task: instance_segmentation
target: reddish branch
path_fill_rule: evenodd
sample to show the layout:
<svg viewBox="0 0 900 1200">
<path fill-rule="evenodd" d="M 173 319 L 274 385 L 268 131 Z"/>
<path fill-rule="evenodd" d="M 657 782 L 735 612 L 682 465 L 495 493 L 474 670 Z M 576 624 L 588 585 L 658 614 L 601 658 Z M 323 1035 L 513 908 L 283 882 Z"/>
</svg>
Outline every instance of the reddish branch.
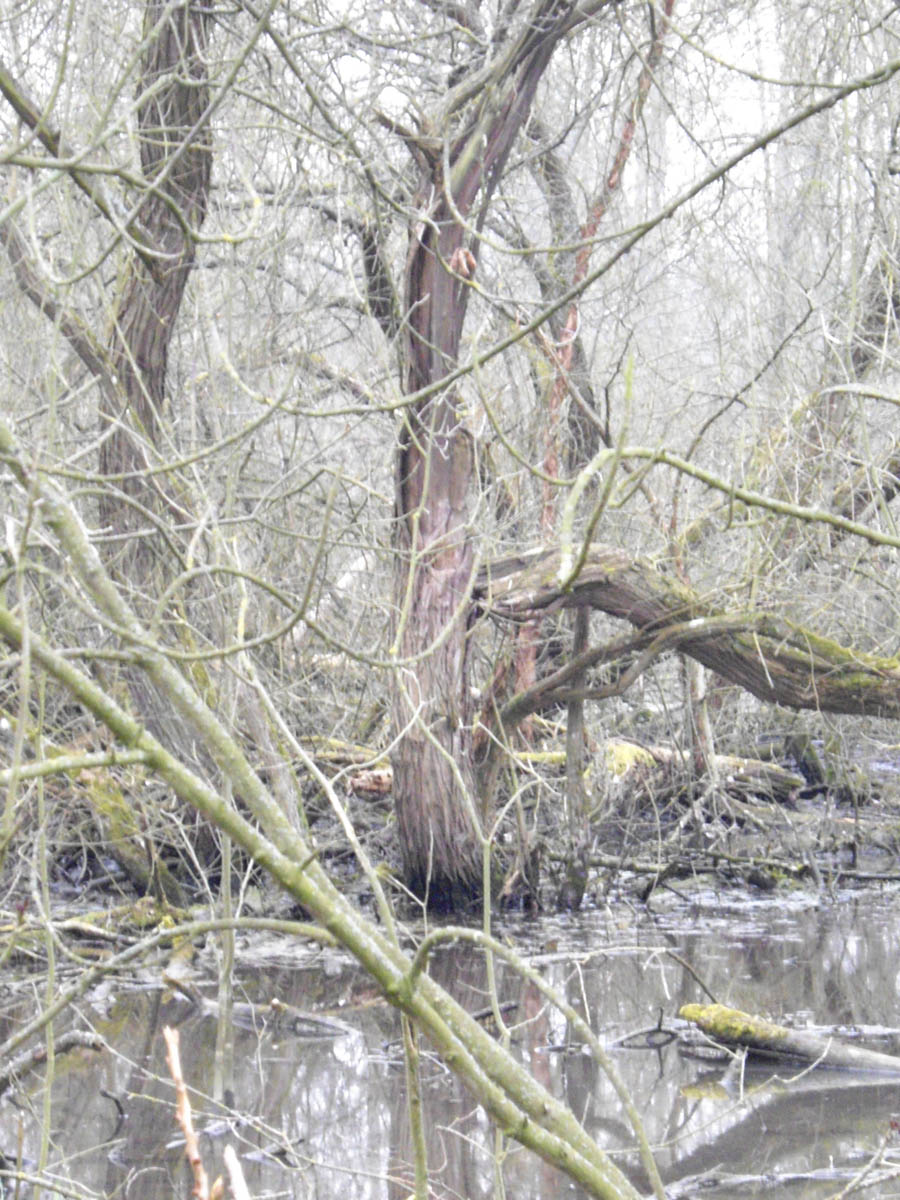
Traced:
<svg viewBox="0 0 900 1200">
<path fill-rule="evenodd" d="M 665 39 L 669 29 L 675 0 L 665 0 L 637 84 L 619 139 L 612 166 L 600 191 L 590 206 L 587 218 L 579 230 L 579 243 L 571 283 L 573 288 L 583 284 L 588 275 L 595 236 L 614 196 L 618 190 L 633 147 L 637 127 L 661 57 Z M 569 305 L 563 328 L 554 347 L 545 336 L 538 341 L 556 371 L 548 404 L 545 440 L 543 499 L 540 527 L 545 540 L 552 537 L 556 519 L 556 489 L 552 481 L 559 476 L 559 416 L 566 393 L 569 389 L 574 351 L 579 334 L 580 316 L 577 299 Z M 535 686 L 537 649 L 540 636 L 539 623 L 531 622 L 520 631 L 516 649 L 516 681 L 519 692 Z M 523 730 L 528 735 L 528 725 Z"/>
<path fill-rule="evenodd" d="M 595 236 L 614 196 L 618 189 L 633 146 L 636 131 L 662 52 L 665 39 L 669 29 L 675 0 L 665 0 L 650 48 L 639 76 L 635 93 L 620 135 L 612 167 L 600 192 L 591 206 L 586 220 L 579 231 L 579 243 L 571 284 L 572 288 L 580 286 L 588 275 Z M 558 427 L 561 405 L 568 388 L 574 348 L 579 331 L 580 318 L 577 300 L 573 300 L 568 309 L 564 326 L 552 355 L 556 371 L 549 402 L 544 472 L 548 476 L 556 479 L 559 469 Z M 555 493 L 550 482 L 544 481 L 544 499 L 541 526 L 545 536 L 551 534 L 555 519 Z"/>
<path fill-rule="evenodd" d="M 210 1188 L 208 1178 L 203 1164 L 196 1133 L 194 1129 L 191 1108 L 180 1060 L 179 1035 L 178 1030 L 165 1025 L 163 1032 L 166 1045 L 166 1062 L 176 1090 L 176 1116 L 185 1138 L 185 1153 L 191 1168 L 194 1182 L 193 1195 L 198 1200 L 210 1200 Z"/>
</svg>

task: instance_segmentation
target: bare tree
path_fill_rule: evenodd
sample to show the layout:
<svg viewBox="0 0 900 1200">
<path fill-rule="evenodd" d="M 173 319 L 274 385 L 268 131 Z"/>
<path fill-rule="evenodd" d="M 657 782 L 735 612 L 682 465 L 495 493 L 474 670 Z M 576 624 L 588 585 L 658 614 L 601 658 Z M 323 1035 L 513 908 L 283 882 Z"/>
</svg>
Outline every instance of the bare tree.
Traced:
<svg viewBox="0 0 900 1200">
<path fill-rule="evenodd" d="M 809 712 L 896 718 L 896 452 L 897 354 L 890 82 L 900 69 L 881 16 L 861 1 L 841 24 L 822 11 L 822 61 L 743 62 L 743 37 L 773 51 L 784 28 L 808 30 L 808 5 L 778 11 L 708 9 L 680 18 L 676 7 L 542 0 L 530 4 L 246 5 L 230 12 L 198 2 L 96 7 L 77 31 L 41 0 L 10 15 L 11 66 L 3 68 L 4 270 L 2 495 L 0 706 L 17 731 L 0 764 L 6 791 L 0 839 L 8 866 L 33 825 L 28 780 L 98 770 L 169 832 L 174 796 L 218 827 L 339 941 L 448 1059 L 495 1121 L 598 1197 L 632 1197 L 635 1191 L 571 1115 L 448 998 L 427 972 L 440 930 L 404 955 L 390 901 L 346 810 L 346 765 L 391 754 L 404 882 L 436 906 L 464 905 L 490 885 L 493 788 L 476 780 L 476 731 L 502 762 L 515 724 L 549 704 L 569 706 L 569 791 L 579 788 L 586 702 L 618 696 L 672 651 L 695 659 L 754 697 Z M 508 696 L 499 682 L 513 622 L 577 608 L 576 655 Z M 328 876 L 329 851 L 352 846 L 383 924 L 368 922 Z M 127 539 L 150 528 L 175 551 L 148 573 Z M 302 825 L 308 794 L 334 817 L 318 843 Z M 136 696 L 126 704 L 109 665 L 126 666 Z M 812 252 L 789 255 L 792 230 Z M 814 162 L 816 186 L 797 187 Z M 159 729 L 155 696 L 171 720 Z"/>
<path fill-rule="evenodd" d="M 461 417 L 458 395 L 443 382 L 456 366 L 471 284 L 478 268 L 479 234 L 515 139 L 529 117 L 534 94 L 556 46 L 603 4 L 579 11 L 573 5 L 546 1 L 533 6 L 520 26 L 494 48 L 491 61 L 455 85 L 430 123 L 429 141 L 413 139 L 425 177 L 414 204 L 416 216 L 406 273 L 408 355 L 405 382 L 409 397 L 398 457 L 397 545 L 400 552 L 395 600 L 398 616 L 397 652 L 412 665 L 397 672 L 394 721 L 398 742 L 395 758 L 395 791 L 406 878 L 411 888 L 441 908 L 479 894 L 483 860 L 475 827 L 477 808 L 471 745 L 471 716 L 466 661 L 473 560 L 469 507 L 475 462 L 471 434 Z"/>
<path fill-rule="evenodd" d="M 196 236 L 207 214 L 212 155 L 209 121 L 210 94 L 205 57 L 211 21 L 211 5 L 205 0 L 174 5 L 154 0 L 145 5 L 141 64 L 136 101 L 141 168 L 146 187 L 133 218 L 149 251 L 145 257 L 132 253 L 130 270 L 113 317 L 109 356 L 122 404 L 111 410 L 106 403 L 100 408 L 103 425 L 99 462 L 100 473 L 122 478 L 122 498 L 109 488 L 101 493 L 100 522 L 118 534 L 135 531 L 146 523 L 146 516 L 129 508 L 129 498 L 154 511 L 159 507 L 153 496 L 166 490 L 148 470 L 159 464 L 162 447 L 162 413 L 167 397 L 167 368 L 169 351 L 187 281 L 196 256 Z"/>
<path fill-rule="evenodd" d="M 387 13 L 363 5 L 346 21 L 316 23 L 290 5 L 248 10 L 232 22 L 200 3 L 147 5 L 140 30 L 123 23 L 124 67 L 60 56 L 68 109 L 24 17 L 18 66 L 0 76 L 6 107 L 4 158 L 11 179 L 29 184 L 11 197 L 0 226 L 8 254 L 7 296 L 28 296 L 31 312 L 14 311 L 3 369 L 34 393 L 14 414 L 49 464 L 91 497 L 83 509 L 107 551 L 150 528 L 175 551 L 158 579 L 131 571 L 167 651 L 222 704 L 237 654 L 247 653 L 301 733 L 390 746 L 404 877 L 414 892 L 447 906 L 479 895 L 493 788 L 476 779 L 476 731 L 501 754 L 518 704 L 497 686 L 503 656 L 472 599 L 482 562 L 538 542 L 575 565 L 584 539 L 664 556 L 708 614 L 732 613 L 723 590 L 780 605 L 805 629 L 850 633 L 815 565 L 824 528 L 832 561 L 849 562 L 864 535 L 891 547 L 886 509 L 895 494 L 896 450 L 885 417 L 849 420 L 864 387 L 890 394 L 894 332 L 890 176 L 882 170 L 876 192 L 855 181 L 852 204 L 819 201 L 845 148 L 829 113 L 855 103 L 861 129 L 890 147 L 892 124 L 884 86 L 896 70 L 877 22 L 850 42 L 829 24 L 826 75 L 849 63 L 845 84 L 819 88 L 816 62 L 778 60 L 762 84 L 707 49 L 705 39 L 742 36 L 779 48 L 762 25 L 735 32 L 718 9 L 679 19 L 678 8 L 542 2 L 521 8 L 416 3 Z M 53 593 L 63 641 L 139 661 L 142 649 L 77 625 L 61 587 Z M 785 204 L 794 150 L 821 167 L 822 187 L 797 198 L 788 222 L 758 210 L 764 200 Z M 890 586 L 849 565 L 861 599 L 887 630 Z M 715 88 L 752 84 L 756 106 L 716 108 Z M 882 254 L 858 220 L 876 195 Z M 786 229 L 808 229 L 808 255 L 785 254 Z M 49 348 L 49 377 L 27 357 L 42 330 Z M 242 703 L 240 724 L 263 746 L 266 725 Z M 857 316 L 842 338 L 836 317 L 849 294 Z M 777 28 L 792 32 L 802 14 L 793 8 Z M 767 316 L 774 285 L 781 287 L 777 318 Z M 790 595 L 797 573 L 819 580 Z M 763 152 L 787 168 L 766 173 Z M 578 589 L 564 574 L 548 588 Z"/>
<path fill-rule="evenodd" d="M 100 489 L 99 520 L 120 539 L 131 539 L 139 530 L 146 534 L 163 491 L 153 473 L 162 447 L 162 412 L 166 398 L 168 354 L 187 280 L 195 257 L 195 235 L 205 217 L 210 183 L 209 100 L 205 55 L 211 18 L 208 4 L 203 1 L 173 5 L 151 1 L 145 6 L 141 58 L 135 101 L 143 191 L 130 213 L 124 214 L 89 173 L 73 168 L 70 176 L 111 224 L 113 232 L 132 246 L 128 267 L 111 315 L 111 335 L 106 346 L 76 315 L 65 312 L 41 283 L 29 261 L 27 246 L 9 214 L 3 225 L 3 236 L 22 291 L 51 319 L 57 319 L 71 345 L 100 382 L 101 437 L 99 451 L 99 472 L 114 478 L 121 488 Z M 77 157 L 21 84 L 5 69 L 0 76 L 3 94 L 21 120 L 51 155 Z M 139 585 L 139 554 L 132 543 L 126 575 Z"/>
</svg>

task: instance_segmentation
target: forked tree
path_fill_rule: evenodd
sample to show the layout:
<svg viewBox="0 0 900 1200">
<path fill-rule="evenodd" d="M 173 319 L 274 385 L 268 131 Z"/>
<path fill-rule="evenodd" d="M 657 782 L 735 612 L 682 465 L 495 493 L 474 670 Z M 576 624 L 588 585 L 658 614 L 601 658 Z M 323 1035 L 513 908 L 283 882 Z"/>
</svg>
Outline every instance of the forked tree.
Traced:
<svg viewBox="0 0 900 1200">
<path fill-rule="evenodd" d="M 407 883 L 440 907 L 475 897 L 483 883 L 482 851 L 488 795 L 478 796 L 472 757 L 472 719 L 467 654 L 475 557 L 470 505 L 474 475 L 473 447 L 454 385 L 467 302 L 477 276 L 480 237 L 514 140 L 526 126 L 537 86 L 557 48 L 591 19 L 606 20 L 605 4 L 537 3 L 521 24 L 494 35 L 490 56 L 457 82 L 416 133 L 403 132 L 421 171 L 405 277 L 405 420 L 398 450 L 395 607 L 397 624 L 394 705 L 394 788 Z M 736 614 L 724 624 L 687 588 L 676 598 L 665 581 L 636 562 L 634 578 L 641 581 L 624 604 L 618 594 L 619 577 L 610 578 L 610 595 L 578 584 L 579 569 L 598 560 L 566 544 L 552 571 L 524 560 L 523 592 L 535 599 L 530 607 L 519 591 L 518 619 L 567 606 L 599 608 L 637 623 L 646 642 L 635 649 L 649 663 L 648 644 L 677 648 L 764 698 L 795 707 L 858 713 L 893 713 L 894 664 L 876 661 L 854 675 L 855 655 L 796 627 L 789 640 L 801 647 L 784 659 L 778 633 L 767 652 L 754 614 Z M 589 279 L 590 241 L 618 180 L 656 71 L 672 5 L 651 10 L 649 50 L 618 146 L 610 155 L 612 170 L 583 231 L 570 293 L 560 293 L 569 308 L 553 364 L 557 376 L 552 398 L 557 405 L 572 380 L 578 330 L 577 294 Z M 746 157 L 859 90 L 882 87 L 898 68 L 893 62 L 801 108 L 688 189 L 687 199 L 720 181 Z M 608 442 L 591 468 L 570 457 L 570 467 L 586 471 L 571 495 L 586 494 L 605 473 L 608 484 L 619 470 L 643 487 L 647 460 L 667 461 L 688 476 L 694 464 L 637 445 L 633 462 L 611 446 L 610 430 L 593 430 L 593 445 Z M 570 671 L 553 693 L 524 679 L 525 693 L 505 710 L 506 728 L 544 703 L 578 699 Z M 773 512 L 803 521 L 830 521 L 842 532 L 867 532 L 828 509 L 772 501 Z M 648 224 L 620 243 L 612 262 L 685 203 L 683 196 L 664 206 Z M 679 631 L 680 621 L 701 615 L 711 623 Z M 768 496 L 746 493 L 750 506 L 768 507 Z M 554 454 L 546 462 L 552 475 L 559 460 Z M 725 484 L 734 502 L 742 490 Z M 510 611 L 501 599 L 493 612 Z"/>
<path fill-rule="evenodd" d="M 399 740 L 394 757 L 394 790 L 407 884 L 436 907 L 452 907 L 478 896 L 482 881 L 482 853 L 471 732 L 472 718 L 467 664 L 467 642 L 474 563 L 470 510 L 475 463 L 472 441 L 450 376 L 456 367 L 472 281 L 478 269 L 479 236 L 514 142 L 529 117 L 535 92 L 557 46 L 608 4 L 541 0 L 511 26 L 490 57 L 453 86 L 421 135 L 408 137 L 423 176 L 415 201 L 405 282 L 406 361 L 404 382 L 408 400 L 397 456 L 396 609 L 394 728 Z"/>
<path fill-rule="evenodd" d="M 104 342 L 77 312 L 68 310 L 47 289 L 30 262 L 29 248 L 12 213 L 0 224 L 0 238 L 5 244 L 20 288 L 38 308 L 59 325 L 68 342 L 99 383 L 99 469 L 109 484 L 99 490 L 99 518 L 115 555 L 125 545 L 124 578 L 138 588 L 149 562 L 145 539 L 154 532 L 157 513 L 170 505 L 169 518 L 177 511 L 156 471 L 163 457 L 162 414 L 166 399 L 168 357 L 187 281 L 196 256 L 196 235 L 207 213 L 212 162 L 206 53 L 212 15 L 208 0 L 169 4 L 161 0 L 148 0 L 144 7 L 140 63 L 135 90 L 136 134 L 142 174 L 140 191 L 130 210 L 119 201 L 111 202 L 96 173 L 78 168 L 79 156 L 25 81 L 19 80 L 0 63 L 0 90 L 27 130 L 23 143 L 39 142 L 50 160 L 68 161 L 71 180 L 91 201 L 92 214 L 106 217 L 108 239 L 128 244 L 127 264 L 112 303 L 109 337 Z"/>
</svg>

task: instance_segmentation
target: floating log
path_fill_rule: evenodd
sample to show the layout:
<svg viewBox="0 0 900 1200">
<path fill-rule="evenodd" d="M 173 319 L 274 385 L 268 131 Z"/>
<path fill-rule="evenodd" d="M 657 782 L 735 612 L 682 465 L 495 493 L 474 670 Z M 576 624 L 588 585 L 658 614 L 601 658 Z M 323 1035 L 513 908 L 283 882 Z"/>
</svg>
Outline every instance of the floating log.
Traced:
<svg viewBox="0 0 900 1200">
<path fill-rule="evenodd" d="M 860 1047 L 847 1045 L 830 1037 L 778 1025 L 764 1018 L 720 1005 L 685 1004 L 678 1014 L 684 1019 L 696 1025 L 713 1040 L 728 1047 L 744 1048 L 754 1056 L 805 1063 L 810 1065 L 900 1075 L 900 1058 Z"/>
</svg>

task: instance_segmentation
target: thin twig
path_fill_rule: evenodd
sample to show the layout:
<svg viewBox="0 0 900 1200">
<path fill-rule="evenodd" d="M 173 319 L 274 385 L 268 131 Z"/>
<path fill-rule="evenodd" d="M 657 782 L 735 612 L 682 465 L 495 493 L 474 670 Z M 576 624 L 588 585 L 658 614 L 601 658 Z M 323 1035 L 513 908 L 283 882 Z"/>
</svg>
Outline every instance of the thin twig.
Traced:
<svg viewBox="0 0 900 1200">
<path fill-rule="evenodd" d="M 167 1050 L 166 1061 L 176 1089 L 176 1115 L 185 1137 L 185 1153 L 191 1167 L 194 1181 L 193 1196 L 200 1200 L 210 1200 L 210 1191 L 208 1179 L 203 1163 L 193 1122 L 191 1109 L 180 1061 L 179 1038 L 178 1030 L 166 1025 L 163 1030 Z"/>
</svg>

